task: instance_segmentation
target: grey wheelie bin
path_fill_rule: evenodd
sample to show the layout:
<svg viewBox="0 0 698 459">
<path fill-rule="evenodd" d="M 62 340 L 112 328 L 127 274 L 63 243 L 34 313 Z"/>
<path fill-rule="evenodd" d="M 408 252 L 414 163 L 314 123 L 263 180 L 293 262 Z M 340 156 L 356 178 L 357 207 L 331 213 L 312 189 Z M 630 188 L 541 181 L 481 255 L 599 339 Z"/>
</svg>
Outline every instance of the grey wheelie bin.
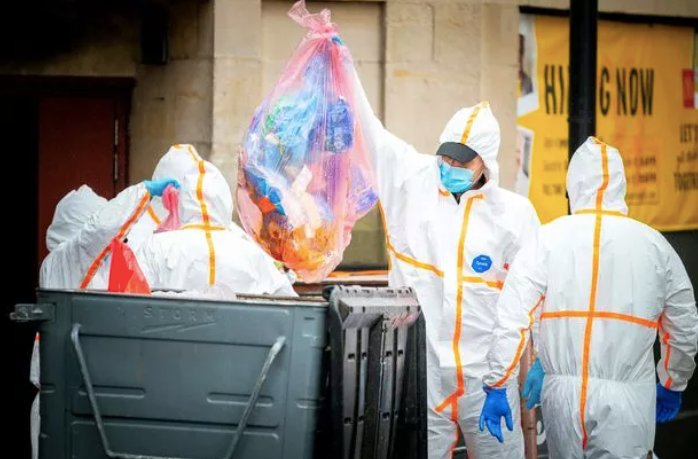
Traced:
<svg viewBox="0 0 698 459">
<path fill-rule="evenodd" d="M 324 458 L 353 459 L 426 458 L 426 398 L 424 376 L 424 324 L 416 298 L 410 289 L 334 287 L 319 298 L 282 299 L 270 297 L 243 297 L 233 301 L 220 301 L 68 291 L 39 291 L 37 303 L 17 305 L 11 318 L 17 321 L 40 321 L 41 381 L 41 431 L 38 456 L 42 459 L 174 459 L 268 459 Z"/>
</svg>

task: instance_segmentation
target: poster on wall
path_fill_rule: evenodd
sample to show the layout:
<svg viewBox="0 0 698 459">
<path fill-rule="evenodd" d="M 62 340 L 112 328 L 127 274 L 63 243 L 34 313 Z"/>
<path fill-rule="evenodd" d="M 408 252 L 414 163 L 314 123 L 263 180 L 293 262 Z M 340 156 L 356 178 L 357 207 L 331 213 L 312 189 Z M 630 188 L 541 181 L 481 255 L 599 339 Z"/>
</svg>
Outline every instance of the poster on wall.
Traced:
<svg viewBox="0 0 698 459">
<path fill-rule="evenodd" d="M 599 139 L 617 148 L 623 157 L 628 185 L 626 200 L 630 216 L 661 231 L 698 230 L 698 87 L 698 35 L 693 28 L 661 25 L 599 21 L 598 32 L 596 133 Z M 519 69 L 517 111 L 518 119 L 516 150 L 517 166 L 516 191 L 531 198 L 543 224 L 566 214 L 568 207 L 565 188 L 568 157 L 569 39 L 569 18 L 521 14 L 519 26 Z"/>
</svg>

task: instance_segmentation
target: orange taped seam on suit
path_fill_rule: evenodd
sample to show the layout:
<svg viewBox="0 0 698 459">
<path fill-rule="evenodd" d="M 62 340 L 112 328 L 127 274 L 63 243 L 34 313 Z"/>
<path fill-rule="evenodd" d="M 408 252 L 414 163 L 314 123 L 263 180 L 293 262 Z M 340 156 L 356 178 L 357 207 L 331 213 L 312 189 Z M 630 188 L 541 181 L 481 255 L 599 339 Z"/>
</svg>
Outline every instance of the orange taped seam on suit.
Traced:
<svg viewBox="0 0 698 459">
<path fill-rule="evenodd" d="M 443 411 L 450 406 L 455 408 L 456 412 L 455 416 L 452 412 L 452 420 L 455 421 L 457 420 L 457 408 L 456 408 L 457 400 L 459 396 L 463 395 L 456 391 L 448 396 L 442 403 L 435 408 L 435 412 L 439 413 Z"/>
<path fill-rule="evenodd" d="M 130 228 L 137 220 L 141 216 L 150 200 L 150 195 L 147 191 L 139 203 L 136 209 L 126 222 L 119 230 L 115 238 L 121 240 L 126 234 Z M 86 289 L 96 273 L 100 265 L 109 252 L 111 245 L 111 240 L 109 243 L 95 259 L 92 263 L 80 286 L 80 289 Z"/>
<path fill-rule="evenodd" d="M 663 325 L 661 317 L 659 321 L 661 329 L 664 333 L 662 338 L 662 342 L 666 347 L 666 351 L 664 367 L 667 374 L 667 380 L 664 386 L 666 389 L 670 389 L 670 388 L 673 383 L 673 378 L 669 374 L 669 364 L 671 353 L 671 346 L 669 342 L 670 336 L 666 330 Z"/>
<path fill-rule="evenodd" d="M 197 199 L 199 202 L 201 210 L 204 226 L 210 226 L 210 215 L 209 217 L 207 206 L 204 200 L 203 191 L 203 181 L 205 177 L 206 172 L 205 168 L 205 164 L 202 160 L 199 163 L 199 175 L 197 185 Z"/>
<path fill-rule="evenodd" d="M 216 259 L 215 248 L 210 230 L 211 230 L 210 218 L 204 198 L 203 189 L 203 183 L 206 173 L 204 160 L 200 160 L 198 163 L 199 169 L 199 175 L 197 185 L 197 197 L 201 210 L 204 230 L 209 252 L 209 277 L 208 281 L 209 285 L 215 284 L 216 274 Z M 195 157 L 193 150 L 189 147 L 189 152 Z"/>
<path fill-rule="evenodd" d="M 457 428 L 456 431 L 456 436 L 455 440 L 452 445 L 450 449 L 449 456 L 452 459 L 453 457 L 453 455 L 458 444 L 459 439 L 459 435 L 460 429 Z"/>
<path fill-rule="evenodd" d="M 159 226 L 161 223 L 161 221 L 156 214 L 152 207 L 152 206 L 149 205 L 147 208 L 147 212 L 148 214 L 155 224 Z"/>
<path fill-rule="evenodd" d="M 464 275 L 463 270 L 465 255 L 465 240 L 467 232 L 472 205 L 475 199 L 482 199 L 483 195 L 476 195 L 469 198 L 466 204 L 458 247 L 457 268 L 457 282 L 456 311 L 454 331 L 452 343 L 452 347 L 456 368 L 457 388 L 456 392 L 452 394 L 436 408 L 437 413 L 443 411 L 449 404 L 452 408 L 451 421 L 458 422 L 458 397 L 462 396 L 465 392 L 463 371 L 459 347 L 462 328 L 462 311 Z M 471 114 L 471 119 L 475 116 Z"/>
<path fill-rule="evenodd" d="M 215 249 L 211 232 L 209 230 L 205 230 L 205 234 L 208 247 L 209 251 L 209 285 L 214 285 L 216 277 L 216 256 Z"/>
<path fill-rule="evenodd" d="M 614 216 L 618 217 L 629 218 L 627 215 L 619 211 L 604 210 L 584 209 L 575 212 L 574 215 L 587 214 L 595 214 L 593 215 L 599 214 L 607 216 Z"/>
<path fill-rule="evenodd" d="M 395 249 L 390 241 L 385 213 L 381 203 L 379 201 L 379 208 L 382 218 L 384 228 L 386 245 L 386 249 L 394 255 L 397 259 L 402 261 L 417 268 L 429 271 L 440 277 L 444 276 L 443 272 L 433 265 L 419 261 L 413 258 L 399 252 Z M 389 271 L 392 270 L 392 262 L 390 258 L 390 253 L 389 254 Z"/>
<path fill-rule="evenodd" d="M 194 229 L 206 231 L 224 231 L 225 229 L 224 227 L 216 226 L 210 226 L 212 225 L 207 226 L 202 224 L 188 224 L 186 225 L 181 227 L 180 229 L 185 230 Z"/>
<path fill-rule="evenodd" d="M 596 306 L 596 298 L 598 286 L 598 282 L 600 258 L 600 243 L 603 214 L 599 213 L 602 211 L 604 194 L 609 184 L 609 178 L 607 146 L 595 139 L 595 142 L 600 145 L 602 165 L 603 180 L 596 197 L 596 218 L 594 232 L 592 262 L 592 279 L 589 303 L 589 315 L 585 329 L 582 363 L 582 384 L 580 394 L 580 418 L 583 437 L 582 447 L 585 448 L 588 440 L 588 436 L 585 425 L 585 415 L 588 381 L 588 371 L 591 340 L 594 320 L 593 316 Z"/>
<path fill-rule="evenodd" d="M 487 286 L 495 289 L 502 290 L 504 285 L 504 281 L 488 281 L 481 277 L 468 276 L 463 278 L 463 282 L 470 283 L 481 283 L 487 285 Z"/>
<path fill-rule="evenodd" d="M 483 101 L 483 103 L 476 106 L 471 114 L 468 119 L 463 133 L 461 138 L 461 142 L 464 146 L 467 141 L 473 124 L 476 118 L 480 111 L 483 107 L 487 107 L 487 103 Z"/>
<path fill-rule="evenodd" d="M 188 151 L 192 157 L 193 160 L 197 163 L 201 163 L 202 160 L 200 156 L 193 150 L 191 146 L 188 146 L 187 151 L 188 149 Z M 176 147 L 180 147 L 178 144 Z"/>
<path fill-rule="evenodd" d="M 580 311 L 564 310 L 562 311 L 546 312 L 541 315 L 541 320 L 555 319 L 560 318 L 584 318 L 605 319 L 613 319 L 627 322 L 643 326 L 654 329 L 658 329 L 658 322 L 630 315 L 605 311 L 595 311 L 592 315 L 587 311 Z"/>
<path fill-rule="evenodd" d="M 669 362 L 671 354 L 671 346 L 668 342 L 670 334 L 666 333 L 663 338 L 663 342 L 666 346 L 665 370 L 667 374 L 667 380 L 665 384 L 665 388 L 669 389 L 674 381 L 670 375 L 669 377 Z"/>
<path fill-rule="evenodd" d="M 534 306 L 530 309 L 528 314 L 529 318 L 529 323 L 527 327 L 521 328 L 520 333 L 520 341 L 514 358 L 510 366 L 508 367 L 504 376 L 491 387 L 497 388 L 503 386 L 509 378 L 517 365 L 524 349 L 526 332 L 530 329 L 534 322 L 533 314 L 538 307 L 543 303 L 545 296 L 541 295 L 539 299 Z"/>
<path fill-rule="evenodd" d="M 438 276 L 443 278 L 444 274 L 443 272 L 434 266 L 426 263 L 421 262 L 401 253 L 397 252 L 392 245 L 388 245 L 388 250 L 392 252 L 397 259 L 402 261 L 415 267 L 432 272 Z"/>
</svg>

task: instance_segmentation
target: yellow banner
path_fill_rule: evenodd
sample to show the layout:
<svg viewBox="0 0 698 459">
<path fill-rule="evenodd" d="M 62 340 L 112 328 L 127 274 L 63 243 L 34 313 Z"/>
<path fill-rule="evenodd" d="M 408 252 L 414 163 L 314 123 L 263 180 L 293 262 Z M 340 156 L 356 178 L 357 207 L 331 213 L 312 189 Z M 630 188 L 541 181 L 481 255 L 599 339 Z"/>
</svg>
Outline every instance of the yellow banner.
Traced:
<svg viewBox="0 0 698 459">
<path fill-rule="evenodd" d="M 618 149 L 623 157 L 628 183 L 627 201 L 632 217 L 662 231 L 698 229 L 698 102 L 695 98 L 694 65 L 698 67 L 694 47 L 698 46 L 693 28 L 600 21 L 598 27 L 598 49 L 596 107 L 596 137 Z M 518 113 L 517 191 L 529 196 L 544 224 L 567 213 L 565 190 L 568 149 L 569 27 L 568 18 L 522 15 L 520 25 L 520 57 Z"/>
</svg>

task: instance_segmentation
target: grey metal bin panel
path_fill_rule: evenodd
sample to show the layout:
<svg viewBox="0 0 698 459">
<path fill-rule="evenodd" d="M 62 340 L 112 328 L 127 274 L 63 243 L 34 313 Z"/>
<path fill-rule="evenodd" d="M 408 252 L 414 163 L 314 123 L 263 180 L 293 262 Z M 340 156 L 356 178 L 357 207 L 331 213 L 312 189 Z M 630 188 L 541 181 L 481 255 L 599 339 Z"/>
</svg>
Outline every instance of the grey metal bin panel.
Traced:
<svg viewBox="0 0 698 459">
<path fill-rule="evenodd" d="M 325 305 L 321 303 L 267 302 L 218 302 L 71 292 L 39 292 L 39 303 L 55 303 L 55 319 L 42 324 L 41 354 L 42 358 L 42 434 L 40 449 L 42 459 L 92 459 L 105 457 L 70 338 L 73 323 L 81 323 L 80 340 L 112 449 L 127 453 L 213 459 L 224 457 L 270 348 L 279 336 L 286 336 L 286 343 L 272 366 L 235 457 L 246 458 L 312 458 L 316 416 L 319 404 L 322 353 L 325 345 Z"/>
</svg>

